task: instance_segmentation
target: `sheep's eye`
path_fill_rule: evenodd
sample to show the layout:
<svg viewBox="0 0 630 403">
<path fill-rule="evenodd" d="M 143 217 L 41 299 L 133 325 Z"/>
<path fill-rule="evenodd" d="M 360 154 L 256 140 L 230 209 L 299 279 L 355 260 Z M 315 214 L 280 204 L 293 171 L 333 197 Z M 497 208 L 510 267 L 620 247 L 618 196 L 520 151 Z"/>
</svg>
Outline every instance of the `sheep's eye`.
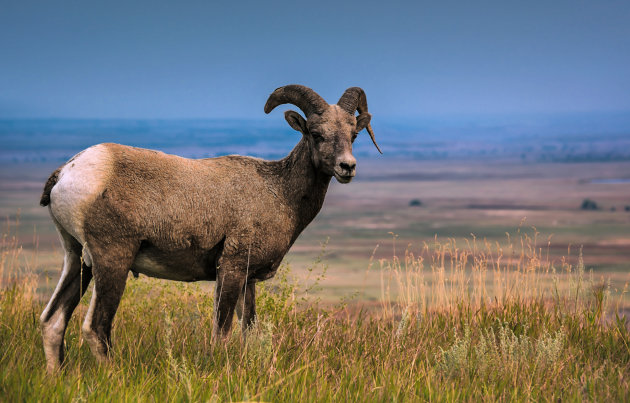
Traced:
<svg viewBox="0 0 630 403">
<path fill-rule="evenodd" d="M 324 138 L 323 137 L 319 132 L 311 132 L 311 134 L 313 138 L 316 142 L 320 142 L 323 141 Z"/>
</svg>

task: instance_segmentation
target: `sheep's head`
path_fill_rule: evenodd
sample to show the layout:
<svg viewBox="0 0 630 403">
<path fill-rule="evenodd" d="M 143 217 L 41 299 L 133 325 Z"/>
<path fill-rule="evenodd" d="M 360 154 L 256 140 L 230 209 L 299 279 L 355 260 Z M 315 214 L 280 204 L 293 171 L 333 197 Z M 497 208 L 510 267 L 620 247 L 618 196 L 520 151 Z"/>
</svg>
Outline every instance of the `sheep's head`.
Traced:
<svg viewBox="0 0 630 403">
<path fill-rule="evenodd" d="M 315 167 L 324 173 L 333 176 L 341 183 L 349 183 L 356 174 L 356 160 L 352 154 L 352 144 L 360 131 L 366 129 L 379 152 L 370 123 L 371 116 L 368 112 L 367 102 L 365 94 L 361 88 L 355 87 L 348 88 L 336 104 L 329 104 L 313 90 L 307 87 L 299 85 L 288 85 L 277 89 L 269 96 L 264 109 L 265 113 L 269 113 L 278 105 L 290 103 L 299 107 L 305 115 L 306 119 L 296 112 L 290 110 L 285 112 L 285 118 L 292 128 L 302 133 L 306 137 L 311 149 L 312 161 Z M 357 110 L 359 114 L 355 116 Z"/>
</svg>

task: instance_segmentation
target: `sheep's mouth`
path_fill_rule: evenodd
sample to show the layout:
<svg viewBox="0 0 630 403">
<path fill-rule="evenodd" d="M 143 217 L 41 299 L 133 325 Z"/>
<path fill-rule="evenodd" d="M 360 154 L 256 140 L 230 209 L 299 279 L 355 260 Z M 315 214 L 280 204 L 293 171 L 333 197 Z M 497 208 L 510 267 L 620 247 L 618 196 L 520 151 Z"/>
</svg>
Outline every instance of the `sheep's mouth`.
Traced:
<svg viewBox="0 0 630 403">
<path fill-rule="evenodd" d="M 354 177 L 354 175 L 343 175 L 336 173 L 334 175 L 338 182 L 341 183 L 345 184 L 350 182 Z"/>
</svg>

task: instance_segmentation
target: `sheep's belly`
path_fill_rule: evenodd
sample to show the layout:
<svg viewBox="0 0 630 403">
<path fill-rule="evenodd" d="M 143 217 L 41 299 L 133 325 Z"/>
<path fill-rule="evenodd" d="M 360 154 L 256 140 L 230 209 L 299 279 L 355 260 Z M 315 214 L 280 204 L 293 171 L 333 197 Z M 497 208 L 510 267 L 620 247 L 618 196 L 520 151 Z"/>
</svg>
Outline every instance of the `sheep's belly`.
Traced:
<svg viewBox="0 0 630 403">
<path fill-rule="evenodd" d="M 175 256 L 168 258 L 163 255 L 152 254 L 141 250 L 137 255 L 132 266 L 132 271 L 152 277 L 171 280 L 182 281 L 188 281 L 211 280 L 210 276 L 206 272 L 203 267 L 193 262 L 187 261 L 188 259 L 182 259 L 181 256 Z"/>
</svg>

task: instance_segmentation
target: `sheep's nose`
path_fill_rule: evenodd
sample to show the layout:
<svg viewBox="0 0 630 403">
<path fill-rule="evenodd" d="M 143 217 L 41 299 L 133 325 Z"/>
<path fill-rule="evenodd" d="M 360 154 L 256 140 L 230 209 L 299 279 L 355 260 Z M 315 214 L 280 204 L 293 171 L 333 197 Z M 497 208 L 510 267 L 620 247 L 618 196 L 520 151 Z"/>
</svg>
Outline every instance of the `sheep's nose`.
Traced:
<svg viewBox="0 0 630 403">
<path fill-rule="evenodd" d="M 339 165 L 341 166 L 339 167 L 347 171 L 353 171 L 356 167 L 356 162 L 341 162 Z"/>
</svg>

